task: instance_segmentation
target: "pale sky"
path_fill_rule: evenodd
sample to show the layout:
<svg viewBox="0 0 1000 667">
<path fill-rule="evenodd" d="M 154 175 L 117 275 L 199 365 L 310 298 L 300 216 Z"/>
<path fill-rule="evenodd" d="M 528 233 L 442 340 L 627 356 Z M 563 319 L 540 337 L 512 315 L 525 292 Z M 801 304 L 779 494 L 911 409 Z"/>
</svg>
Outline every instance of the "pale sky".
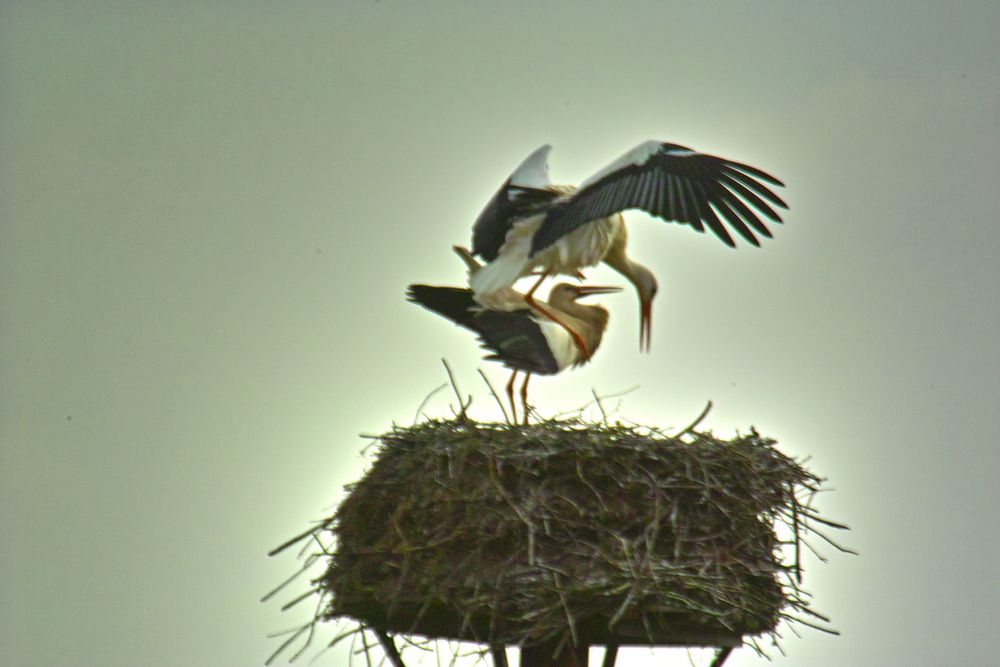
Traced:
<svg viewBox="0 0 1000 667">
<path fill-rule="evenodd" d="M 577 183 L 642 140 L 667 140 L 760 166 L 786 181 L 787 221 L 761 249 L 730 250 L 712 238 L 635 213 L 628 215 L 632 253 L 659 276 L 651 356 L 638 354 L 638 309 L 631 291 L 599 299 L 613 311 L 608 333 L 591 366 L 533 382 L 533 402 L 547 415 L 638 385 L 620 404 L 623 416 L 662 427 L 684 426 L 712 399 L 708 426 L 725 435 L 754 425 L 831 482 L 821 511 L 853 527 L 844 540 L 862 554 L 807 562 L 806 585 L 843 636 L 787 633 L 775 666 L 992 664 L 1000 610 L 1000 545 L 997 515 L 1000 283 L 1000 132 L 1000 3 L 986 2 L 686 2 L 566 3 L 228 2 L 2 2 L 0 19 L 0 664 L 20 667 L 241 666 L 261 664 L 277 644 L 265 636 L 302 620 L 257 600 L 297 566 L 291 555 L 267 559 L 268 550 L 329 512 L 366 467 L 361 434 L 408 422 L 427 393 L 445 379 L 440 360 L 446 356 L 483 419 L 496 416 L 475 369 L 501 384 L 507 373 L 484 361 L 471 335 L 403 300 L 408 282 L 461 284 L 464 274 L 449 246 L 467 242 L 474 217 L 513 168 L 540 144 L 552 143 L 552 180 Z M 623 652 L 620 667 L 690 664 L 683 650 Z M 742 648 L 726 667 L 771 664 Z M 426 410 L 448 415 L 449 395 L 439 394 Z M 622 284 L 616 273 L 597 268 L 594 282 Z M 348 664 L 340 648 L 315 664 Z"/>
</svg>

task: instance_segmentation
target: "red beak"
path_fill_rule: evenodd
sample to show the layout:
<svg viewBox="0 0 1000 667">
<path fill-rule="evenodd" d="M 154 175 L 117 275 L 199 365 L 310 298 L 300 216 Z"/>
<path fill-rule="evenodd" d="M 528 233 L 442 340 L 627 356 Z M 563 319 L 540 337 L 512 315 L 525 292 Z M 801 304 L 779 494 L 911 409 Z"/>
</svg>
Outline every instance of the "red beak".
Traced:
<svg viewBox="0 0 1000 667">
<path fill-rule="evenodd" d="M 651 345 L 652 311 L 652 301 L 641 302 L 640 340 L 640 352 L 649 352 Z"/>
</svg>

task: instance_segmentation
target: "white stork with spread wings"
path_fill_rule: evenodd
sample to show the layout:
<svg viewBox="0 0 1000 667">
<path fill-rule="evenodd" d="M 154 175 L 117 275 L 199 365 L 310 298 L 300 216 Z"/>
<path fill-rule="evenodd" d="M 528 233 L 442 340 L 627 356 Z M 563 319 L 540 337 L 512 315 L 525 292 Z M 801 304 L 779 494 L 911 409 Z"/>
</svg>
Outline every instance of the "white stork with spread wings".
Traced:
<svg viewBox="0 0 1000 667">
<path fill-rule="evenodd" d="M 758 236 L 770 238 L 771 233 L 760 217 L 782 222 L 774 207 L 788 207 L 768 186 L 784 184 L 764 171 L 742 163 L 702 153 L 675 144 L 649 141 L 643 142 L 582 183 L 579 187 L 554 185 L 549 181 L 547 158 L 552 146 L 546 145 L 535 151 L 519 166 L 482 211 L 473 227 L 473 253 L 488 263 L 469 280 L 478 303 L 490 309 L 494 298 L 506 292 L 520 278 L 540 269 L 541 277 L 524 296 L 529 305 L 556 322 L 561 321 L 532 298 L 535 290 L 545 277 L 554 274 L 578 275 L 580 269 L 603 261 L 630 281 L 637 290 L 641 308 L 640 348 L 650 349 L 652 301 L 657 291 L 657 281 L 649 269 L 627 257 L 627 236 L 622 211 L 637 208 L 664 220 L 687 225 L 701 233 L 707 227 L 730 248 L 736 245 L 726 225 L 751 245 L 759 246 Z M 584 357 L 590 355 L 582 339 L 567 327 Z"/>
</svg>

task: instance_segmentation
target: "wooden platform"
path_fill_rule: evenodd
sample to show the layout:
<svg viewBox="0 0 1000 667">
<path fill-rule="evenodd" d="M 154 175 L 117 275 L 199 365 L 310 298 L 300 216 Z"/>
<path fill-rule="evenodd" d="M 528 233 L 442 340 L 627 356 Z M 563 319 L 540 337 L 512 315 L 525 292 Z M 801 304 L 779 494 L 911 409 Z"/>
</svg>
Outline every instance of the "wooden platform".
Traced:
<svg viewBox="0 0 1000 667">
<path fill-rule="evenodd" d="M 761 627 L 726 628 L 716 624 L 701 624 L 693 622 L 689 616 L 680 614 L 646 614 L 644 619 L 637 614 L 626 613 L 612 631 L 608 629 L 610 618 L 594 617 L 575 620 L 576 636 L 580 643 L 595 645 L 688 647 L 715 647 L 740 646 L 744 635 L 761 633 Z M 472 616 L 462 617 L 454 610 L 443 605 L 428 605 L 421 609 L 416 609 L 400 603 L 390 617 L 383 608 L 375 606 L 354 610 L 370 626 L 391 634 L 418 635 L 433 638 L 489 644 L 495 640 L 491 619 Z"/>
</svg>

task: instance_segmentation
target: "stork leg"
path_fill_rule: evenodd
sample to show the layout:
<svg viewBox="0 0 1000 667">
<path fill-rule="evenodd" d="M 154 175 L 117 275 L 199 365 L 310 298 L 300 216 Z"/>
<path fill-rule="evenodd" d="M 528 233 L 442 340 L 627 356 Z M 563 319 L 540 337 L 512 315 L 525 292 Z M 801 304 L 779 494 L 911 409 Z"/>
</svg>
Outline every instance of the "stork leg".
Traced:
<svg viewBox="0 0 1000 667">
<path fill-rule="evenodd" d="M 528 426 L 529 420 L 529 410 L 527 402 L 527 394 L 528 382 L 532 374 L 529 371 L 525 376 L 520 392 L 524 414 L 524 424 Z"/>
<path fill-rule="evenodd" d="M 539 272 L 539 278 L 531 288 L 525 293 L 524 298 L 529 304 L 534 305 L 535 303 L 533 298 L 533 294 L 544 280 L 549 276 L 549 272 Z"/>
<path fill-rule="evenodd" d="M 549 273 L 544 271 L 529 291 L 524 294 L 524 301 L 534 310 L 548 319 L 562 326 L 570 335 L 581 354 L 584 361 L 589 360 L 591 355 L 585 343 L 580 335 L 573 329 L 557 317 L 535 301 L 533 294 L 543 281 L 548 277 Z"/>
<path fill-rule="evenodd" d="M 514 398 L 514 386 L 517 370 L 514 370 L 511 375 L 510 379 L 506 386 L 506 392 L 511 408 L 511 420 L 512 424 L 517 424 L 516 411 L 516 406 Z"/>
</svg>

